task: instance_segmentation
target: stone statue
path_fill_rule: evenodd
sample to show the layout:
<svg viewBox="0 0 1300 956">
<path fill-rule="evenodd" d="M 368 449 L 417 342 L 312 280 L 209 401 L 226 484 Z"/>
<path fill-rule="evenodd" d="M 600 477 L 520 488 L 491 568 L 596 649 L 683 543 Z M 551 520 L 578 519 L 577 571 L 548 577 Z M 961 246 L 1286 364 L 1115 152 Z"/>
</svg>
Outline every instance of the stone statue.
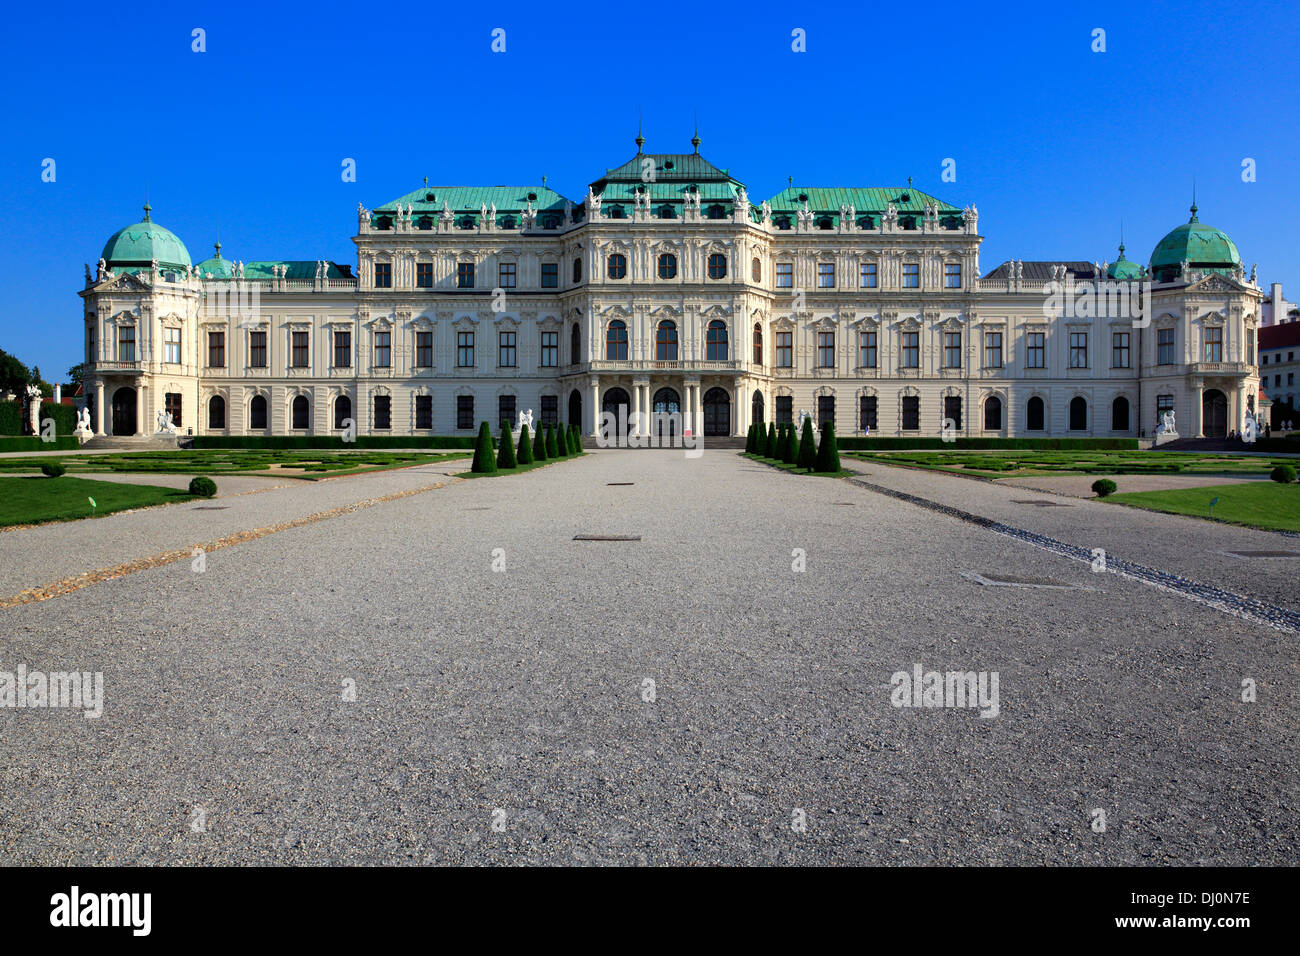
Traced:
<svg viewBox="0 0 1300 956">
<path fill-rule="evenodd" d="M 359 222 L 370 223 L 372 215 L 370 211 L 366 209 L 362 203 L 358 202 L 358 214 Z"/>
<path fill-rule="evenodd" d="M 1250 276 L 1250 283 L 1255 284 L 1257 280 L 1258 264 L 1256 263 L 1252 265 Z"/>
<path fill-rule="evenodd" d="M 1155 431 L 1158 436 L 1167 435 L 1177 435 L 1176 429 L 1175 413 L 1172 409 L 1166 411 L 1161 415 L 1160 424 Z"/>
<path fill-rule="evenodd" d="M 79 443 L 83 443 L 93 437 L 93 432 L 91 428 L 91 415 L 89 407 L 83 407 L 78 413 L 77 420 L 77 424 L 74 430 L 73 434 Z"/>
<path fill-rule="evenodd" d="M 1247 412 L 1243 429 L 1241 435 L 1243 442 L 1250 444 L 1255 442 L 1258 434 L 1258 426 L 1255 414 L 1254 412 Z"/>
<path fill-rule="evenodd" d="M 164 409 L 160 409 L 157 413 L 157 433 L 162 434 L 175 435 L 177 431 L 172 419 L 172 415 Z"/>
<path fill-rule="evenodd" d="M 521 431 L 523 426 L 527 426 L 531 433 L 533 430 L 533 411 L 530 409 L 518 411 L 518 423 L 519 427 L 517 430 Z"/>
<path fill-rule="evenodd" d="M 101 257 L 98 262 L 97 269 L 97 276 L 99 281 L 103 281 L 108 275 L 108 269 L 105 259 Z"/>
</svg>

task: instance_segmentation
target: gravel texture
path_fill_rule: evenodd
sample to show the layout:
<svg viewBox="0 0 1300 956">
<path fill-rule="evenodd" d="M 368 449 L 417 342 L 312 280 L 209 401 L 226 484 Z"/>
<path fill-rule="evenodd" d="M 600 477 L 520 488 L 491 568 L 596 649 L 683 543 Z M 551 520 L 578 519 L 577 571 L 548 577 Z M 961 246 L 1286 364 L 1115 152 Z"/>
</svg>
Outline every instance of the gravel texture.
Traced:
<svg viewBox="0 0 1300 956">
<path fill-rule="evenodd" d="M 1270 480 L 1266 473 L 1258 476 L 1248 478 L 1205 475 L 1089 475 L 1047 476 L 999 479 L 998 484 L 1030 489 L 1074 497 L 1087 498 L 1096 497 L 1090 486 L 1097 480 L 1106 477 L 1116 482 L 1119 492 L 1137 492 L 1169 490 L 1218 485 L 1245 483 Z"/>
<path fill-rule="evenodd" d="M 522 863 L 1293 864 L 1300 838 L 1294 744 L 1300 698 L 1295 636 L 1248 621 L 849 482 L 785 474 L 725 452 L 601 452 L 515 477 L 456 483 L 232 546 L 211 556 L 202 575 L 181 561 L 0 613 L 0 668 L 103 670 L 106 712 L 95 721 L 65 710 L 0 710 L 0 863 Z M 999 672 L 1000 714 L 890 706 L 890 675 L 912 668 Z M 1117 528 L 1149 515 L 1081 502 L 1074 508 L 1017 509 L 1034 522 L 1103 509 Z M 1076 589 L 987 587 L 963 576 L 967 572 L 1049 578 Z M 982 483 L 948 477 L 965 511 L 983 512 Z M 641 534 L 641 542 L 573 541 L 575 534 Z M 1158 543 L 1173 555 L 1179 527 L 1203 529 L 1184 518 Z M 365 477 L 365 498 L 401 478 Z M 1240 702 L 1242 679 L 1258 681 L 1258 702 Z M 890 468 L 900 486 L 931 476 Z M 793 549 L 806 551 L 807 571 L 792 571 Z M 207 815 L 204 833 L 190 827 L 197 806 Z M 1091 829 L 1095 809 L 1106 811 L 1106 832 Z M 806 813 L 806 832 L 792 829 L 796 808 Z"/>
</svg>

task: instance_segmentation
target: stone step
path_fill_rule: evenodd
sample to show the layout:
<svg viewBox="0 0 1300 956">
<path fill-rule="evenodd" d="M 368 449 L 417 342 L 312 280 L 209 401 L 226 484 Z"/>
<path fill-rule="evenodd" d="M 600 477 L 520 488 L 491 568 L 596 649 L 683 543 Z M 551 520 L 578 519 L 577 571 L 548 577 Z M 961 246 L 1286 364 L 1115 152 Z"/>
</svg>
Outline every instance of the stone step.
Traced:
<svg viewBox="0 0 1300 956">
<path fill-rule="evenodd" d="M 156 436 L 98 436 L 85 442 L 81 447 L 87 450 L 149 451 L 156 450 L 175 450 L 179 447 L 177 436 Z"/>
</svg>

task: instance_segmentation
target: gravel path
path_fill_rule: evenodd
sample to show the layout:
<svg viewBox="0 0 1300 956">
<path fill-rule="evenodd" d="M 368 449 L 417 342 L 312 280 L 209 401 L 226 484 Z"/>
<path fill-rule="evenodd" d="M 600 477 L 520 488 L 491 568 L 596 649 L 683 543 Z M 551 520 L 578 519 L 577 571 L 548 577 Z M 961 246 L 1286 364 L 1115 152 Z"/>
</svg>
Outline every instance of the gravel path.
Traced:
<svg viewBox="0 0 1300 956">
<path fill-rule="evenodd" d="M 677 452 L 602 452 L 512 478 L 462 482 L 216 552 L 201 575 L 180 564 L 146 571 L 51 600 L 0 612 L 0 666 L 104 671 L 106 708 L 97 721 L 63 710 L 0 710 L 0 863 L 1064 863 L 1293 864 L 1300 842 L 1299 781 L 1293 757 L 1300 688 L 1294 638 L 841 481 L 792 476 L 717 450 L 691 462 Z M 922 667 L 999 672 L 1001 714 L 890 706 L 892 673 Z M 965 574 L 1052 578 L 1060 588 L 984 587 Z M 641 535 L 641 542 L 573 541 L 578 533 Z M 1259 682 L 1258 703 L 1239 701 L 1245 677 Z M 981 483 L 959 481 L 969 510 Z M 806 572 L 792 571 L 793 550 L 805 551 Z M 1106 832 L 1093 832 L 1094 810 L 1106 811 Z M 201 806 L 205 831 L 190 827 Z"/>
</svg>

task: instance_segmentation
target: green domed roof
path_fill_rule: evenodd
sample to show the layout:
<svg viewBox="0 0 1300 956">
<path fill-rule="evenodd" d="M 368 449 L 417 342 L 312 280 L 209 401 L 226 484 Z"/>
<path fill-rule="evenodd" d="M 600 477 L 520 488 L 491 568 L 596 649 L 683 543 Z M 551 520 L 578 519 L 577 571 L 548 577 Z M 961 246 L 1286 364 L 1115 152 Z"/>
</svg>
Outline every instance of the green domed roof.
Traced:
<svg viewBox="0 0 1300 956">
<path fill-rule="evenodd" d="M 144 219 L 139 223 L 121 229 L 109 239 L 101 255 L 109 267 L 124 269 L 149 268 L 153 260 L 157 260 L 159 266 L 188 270 L 191 264 L 189 253 L 181 240 L 170 231 L 150 220 L 151 207 L 146 202 Z"/>
<path fill-rule="evenodd" d="M 232 263 L 228 260 L 224 260 L 221 255 L 221 245 L 219 241 L 214 244 L 215 254 L 197 265 L 200 277 L 205 278 L 209 277 L 220 279 L 227 279 L 233 277 Z"/>
<path fill-rule="evenodd" d="M 1233 274 L 1241 265 L 1240 254 L 1231 239 L 1222 231 L 1201 223 L 1197 220 L 1197 206 L 1192 204 L 1190 221 L 1173 229 L 1156 245 L 1151 257 L 1151 268 L 1157 282 L 1172 281 L 1178 278 L 1182 261 L 1186 260 L 1193 270 Z"/>
<path fill-rule="evenodd" d="M 1141 266 L 1126 258 L 1124 243 L 1119 244 L 1119 258 L 1107 268 L 1107 277 L 1120 281 L 1134 281 L 1141 278 L 1143 271 Z"/>
</svg>

